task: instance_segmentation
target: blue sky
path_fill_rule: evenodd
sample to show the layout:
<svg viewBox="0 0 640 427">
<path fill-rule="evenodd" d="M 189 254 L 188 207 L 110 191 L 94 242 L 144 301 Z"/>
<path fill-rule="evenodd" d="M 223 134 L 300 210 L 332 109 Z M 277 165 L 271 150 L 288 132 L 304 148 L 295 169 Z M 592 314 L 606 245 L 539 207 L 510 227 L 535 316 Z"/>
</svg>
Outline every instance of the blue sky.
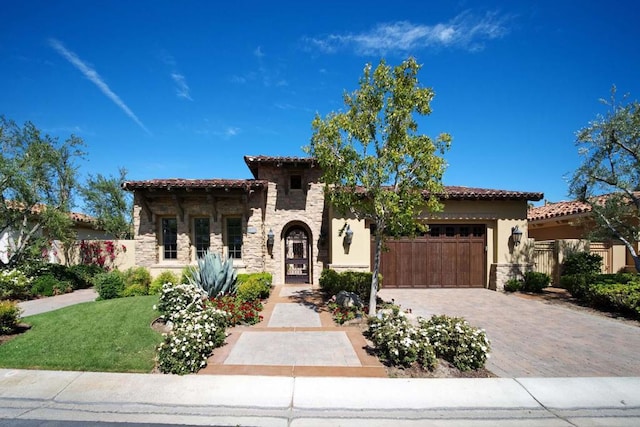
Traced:
<svg viewBox="0 0 640 427">
<path fill-rule="evenodd" d="M 4 1 L 0 43 L 0 113 L 20 123 L 29 120 L 46 132 L 63 140 L 72 133 L 86 141 L 88 154 L 79 172 L 117 175 L 118 167 L 126 167 L 130 179 L 173 178 L 251 178 L 243 155 L 301 156 L 312 135 L 311 122 L 316 112 L 323 116 L 343 107 L 342 93 L 356 89 L 365 63 L 377 64 L 382 57 L 394 66 L 411 54 L 423 65 L 419 77 L 422 85 L 434 88 L 433 114 L 419 121 L 419 131 L 434 137 L 442 131 L 453 136 L 445 179 L 447 185 L 544 192 L 549 201 L 568 199 L 566 178 L 580 162 L 575 145 L 575 133 L 605 110 L 598 100 L 609 96 L 612 84 L 635 100 L 640 96 L 640 3 L 633 1 L 379 1 L 353 2 L 326 0 L 321 2 L 289 1 L 109 1 Z"/>
</svg>

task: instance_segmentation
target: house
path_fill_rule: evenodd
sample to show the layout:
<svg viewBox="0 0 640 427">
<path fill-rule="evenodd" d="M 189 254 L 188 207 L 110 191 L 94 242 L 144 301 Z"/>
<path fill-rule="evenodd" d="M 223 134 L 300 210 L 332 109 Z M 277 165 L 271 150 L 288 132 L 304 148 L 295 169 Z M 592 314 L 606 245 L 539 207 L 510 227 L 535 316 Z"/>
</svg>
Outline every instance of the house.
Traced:
<svg viewBox="0 0 640 427">
<path fill-rule="evenodd" d="M 72 225 L 77 241 L 88 240 L 112 240 L 114 236 L 96 227 L 96 219 L 83 213 L 71 212 L 68 214 L 73 223 Z M 17 239 L 16 233 L 11 230 L 4 230 L 0 235 L 0 262 L 5 264 L 9 262 L 9 254 L 14 246 L 14 239 Z M 55 240 L 51 242 L 51 246 L 44 254 L 50 263 L 63 263 L 65 258 L 62 245 L 59 241 Z M 42 205 L 37 205 L 31 210 L 35 215 L 42 209 Z M 43 234 L 39 230 L 38 235 Z"/>
<path fill-rule="evenodd" d="M 587 241 L 588 234 L 593 225 L 593 221 L 590 217 L 592 208 L 589 204 L 578 201 L 562 201 L 554 203 L 546 203 L 542 206 L 531 208 L 527 214 L 529 237 L 535 240 L 535 249 L 537 253 L 537 263 L 536 270 L 550 274 L 557 284 L 559 279 L 559 268 L 566 251 L 575 249 L 588 250 L 603 257 L 602 273 L 614 273 L 622 270 L 635 271 L 633 259 L 623 243 L 619 241 Z M 604 202 L 606 195 L 599 197 Z"/>
<path fill-rule="evenodd" d="M 124 182 L 123 189 L 134 192 L 134 230 L 136 245 L 136 264 L 147 268 L 155 275 L 164 270 L 178 271 L 191 264 L 207 250 L 221 253 L 232 260 L 239 272 L 270 271 L 276 283 L 310 283 L 317 286 L 322 269 L 371 271 L 372 250 L 370 224 L 341 215 L 325 203 L 323 183 L 319 183 L 321 172 L 314 158 L 291 157 L 245 156 L 244 160 L 254 178 L 248 179 L 159 179 Z M 488 287 L 499 290 L 515 270 L 529 269 L 520 254 L 519 241 L 527 239 L 527 201 L 543 199 L 542 193 L 455 187 L 448 187 L 441 197 L 445 207 L 443 212 L 425 215 L 423 219 L 431 228 L 424 236 L 390 241 L 382 259 L 382 270 L 384 287 Z"/>
</svg>

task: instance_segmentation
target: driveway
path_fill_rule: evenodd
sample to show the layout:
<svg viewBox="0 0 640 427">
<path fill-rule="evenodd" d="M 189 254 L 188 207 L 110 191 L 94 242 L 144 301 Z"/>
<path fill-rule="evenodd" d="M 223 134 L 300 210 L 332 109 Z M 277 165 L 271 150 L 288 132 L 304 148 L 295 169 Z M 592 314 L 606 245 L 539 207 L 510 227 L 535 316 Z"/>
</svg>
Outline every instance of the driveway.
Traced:
<svg viewBox="0 0 640 427">
<path fill-rule="evenodd" d="M 508 294 L 482 289 L 382 289 L 378 295 L 386 301 L 393 299 L 405 309 L 411 308 L 414 315 L 428 317 L 434 314 L 444 314 L 464 317 L 472 325 L 485 329 L 492 345 L 492 351 L 486 367 L 500 377 L 541 377 L 640 376 L 640 323 L 634 324 L 522 297 L 515 294 Z"/>
</svg>

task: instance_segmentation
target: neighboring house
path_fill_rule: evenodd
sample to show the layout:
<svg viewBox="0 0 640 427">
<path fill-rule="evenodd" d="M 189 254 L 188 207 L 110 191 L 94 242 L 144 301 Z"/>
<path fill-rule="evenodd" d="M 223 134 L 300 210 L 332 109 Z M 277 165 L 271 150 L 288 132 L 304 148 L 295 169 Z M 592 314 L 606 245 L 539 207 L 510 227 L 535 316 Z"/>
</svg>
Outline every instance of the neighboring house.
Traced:
<svg viewBox="0 0 640 427">
<path fill-rule="evenodd" d="M 370 224 L 340 215 L 325 203 L 323 184 L 319 182 L 321 171 L 314 159 L 302 157 L 245 156 L 245 161 L 254 179 L 159 179 L 124 182 L 123 189 L 134 192 L 134 230 L 136 245 L 136 264 L 148 268 L 155 275 L 164 270 L 178 271 L 191 264 L 208 249 L 232 259 L 239 272 L 269 271 L 273 274 L 275 283 L 317 283 L 323 269 L 371 271 L 372 250 Z M 541 200 L 543 195 L 539 193 L 457 187 L 446 187 L 446 194 L 440 196 L 445 206 L 444 212 L 426 215 L 423 219 L 431 228 L 424 236 L 390 241 L 382 259 L 383 285 L 387 287 L 485 287 L 499 289 L 515 270 L 530 270 L 513 238 L 527 239 L 527 202 Z M 350 243 L 347 234 L 352 234 Z"/>
<path fill-rule="evenodd" d="M 73 221 L 73 228 L 76 235 L 76 240 L 105 240 L 114 239 L 113 235 L 95 227 L 96 222 L 94 217 L 81 213 L 72 212 L 68 214 Z M 15 237 L 10 230 L 5 230 L 0 236 L 0 262 L 4 263 L 8 263 L 8 254 L 13 246 Z M 64 260 L 63 249 L 59 241 L 51 241 L 51 247 L 47 250 L 45 255 L 49 262 L 59 263 Z"/>
<path fill-rule="evenodd" d="M 588 233 L 594 222 L 590 219 L 591 213 L 591 208 L 589 204 L 578 201 L 562 201 L 554 203 L 545 203 L 545 205 L 529 209 L 527 216 L 529 227 L 529 237 L 536 240 L 536 250 L 540 255 L 544 252 L 549 252 L 550 261 L 539 259 L 536 269 L 551 274 L 554 279 L 558 279 L 559 272 L 557 266 L 562 262 L 563 252 L 574 249 L 587 249 L 603 257 L 602 273 L 614 273 L 621 270 L 635 271 L 633 260 L 623 243 L 619 241 L 593 242 L 587 242 Z M 553 265 L 544 266 L 548 262 Z"/>
</svg>

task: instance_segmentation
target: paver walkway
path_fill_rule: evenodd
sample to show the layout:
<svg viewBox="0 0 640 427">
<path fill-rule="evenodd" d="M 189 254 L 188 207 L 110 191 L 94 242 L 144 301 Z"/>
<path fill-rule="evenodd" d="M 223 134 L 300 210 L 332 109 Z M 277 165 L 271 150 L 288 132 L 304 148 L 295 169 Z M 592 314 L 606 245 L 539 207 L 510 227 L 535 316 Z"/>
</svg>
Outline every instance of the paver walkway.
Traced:
<svg viewBox="0 0 640 427">
<path fill-rule="evenodd" d="M 262 312 L 263 320 L 257 325 L 232 328 L 224 346 L 215 350 L 213 355 L 208 361 L 208 366 L 198 373 L 203 374 L 230 374 L 308 376 L 335 376 L 386 377 L 386 371 L 377 358 L 365 352 L 366 342 L 358 328 L 351 326 L 340 327 L 335 324 L 330 314 L 322 309 L 322 299 L 320 293 L 309 286 L 285 286 L 275 286 Z"/>
<path fill-rule="evenodd" d="M 410 308 L 415 316 L 429 317 L 434 314 L 444 314 L 464 317 L 474 326 L 484 328 L 492 344 L 492 354 L 485 367 L 500 377 L 545 377 L 640 376 L 640 325 L 631 324 L 589 313 L 525 298 L 519 294 L 506 294 L 483 289 L 382 289 L 379 294 L 385 300 L 393 299 L 404 308 Z"/>
</svg>

